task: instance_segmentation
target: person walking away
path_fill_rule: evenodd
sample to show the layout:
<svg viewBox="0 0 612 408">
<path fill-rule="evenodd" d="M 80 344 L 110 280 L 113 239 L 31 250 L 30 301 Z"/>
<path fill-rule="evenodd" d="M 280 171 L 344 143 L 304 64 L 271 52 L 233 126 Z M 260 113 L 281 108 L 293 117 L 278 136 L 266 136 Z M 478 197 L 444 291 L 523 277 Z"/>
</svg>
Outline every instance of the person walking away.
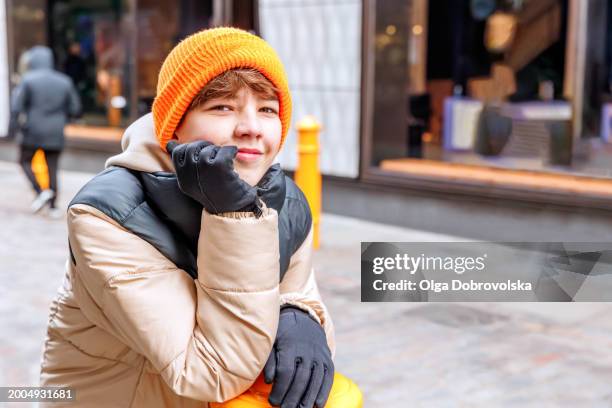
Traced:
<svg viewBox="0 0 612 408">
<path fill-rule="evenodd" d="M 15 89 L 11 102 L 11 110 L 12 120 L 16 121 L 20 114 L 24 116 L 20 140 L 21 150 L 19 162 L 25 174 L 37 195 L 31 206 L 32 212 L 36 213 L 49 204 L 51 216 L 57 216 L 61 214 L 56 207 L 56 202 L 58 189 L 57 172 L 59 157 L 64 146 L 64 129 L 69 117 L 78 115 L 81 109 L 80 99 L 70 78 L 66 75 L 53 69 L 53 56 L 51 50 L 44 46 L 36 46 L 28 51 L 28 69 Z M 47 164 L 50 184 L 49 189 L 42 190 L 33 173 L 31 166 L 34 155 L 38 149 L 43 149 Z"/>
</svg>

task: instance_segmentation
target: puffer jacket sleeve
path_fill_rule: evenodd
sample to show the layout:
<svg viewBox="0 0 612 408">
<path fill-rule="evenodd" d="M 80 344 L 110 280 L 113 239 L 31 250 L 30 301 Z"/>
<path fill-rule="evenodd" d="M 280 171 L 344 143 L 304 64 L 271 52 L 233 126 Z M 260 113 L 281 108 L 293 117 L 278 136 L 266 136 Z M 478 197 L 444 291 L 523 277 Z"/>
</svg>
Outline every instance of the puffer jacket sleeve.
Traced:
<svg viewBox="0 0 612 408">
<path fill-rule="evenodd" d="M 328 310 L 322 300 L 315 277 L 315 273 L 312 265 L 313 237 L 313 228 L 311 227 L 307 237 L 297 251 L 292 255 L 288 269 L 280 285 L 280 295 L 281 305 L 290 304 L 299 308 L 307 312 L 321 324 L 326 334 L 328 344 L 332 353 L 332 357 L 335 356 L 335 339 L 334 326 Z"/>
<path fill-rule="evenodd" d="M 259 375 L 273 345 L 279 317 L 279 265 L 277 212 L 267 208 L 260 219 L 245 213 L 211 215 L 203 211 L 198 249 L 198 277 L 195 281 L 157 251 L 153 246 L 126 230 L 105 214 L 91 207 L 79 204 L 71 207 L 68 214 L 69 240 L 78 277 L 102 312 L 94 319 L 132 349 L 144 355 L 176 394 L 201 401 L 225 401 L 245 391 Z"/>
</svg>

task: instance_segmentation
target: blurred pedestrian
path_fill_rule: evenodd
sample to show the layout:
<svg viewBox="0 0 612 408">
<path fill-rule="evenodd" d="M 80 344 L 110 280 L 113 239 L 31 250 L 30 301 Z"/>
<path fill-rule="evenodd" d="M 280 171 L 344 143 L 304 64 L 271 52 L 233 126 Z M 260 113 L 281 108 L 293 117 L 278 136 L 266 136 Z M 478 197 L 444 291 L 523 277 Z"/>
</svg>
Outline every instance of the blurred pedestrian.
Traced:
<svg viewBox="0 0 612 408">
<path fill-rule="evenodd" d="M 54 70 L 53 54 L 49 48 L 42 46 L 35 46 L 27 52 L 27 70 L 14 90 L 11 103 L 11 119 L 13 123 L 19 123 L 21 136 L 19 141 L 21 149 L 19 162 L 25 174 L 37 195 L 30 208 L 35 214 L 49 204 L 51 216 L 60 216 L 61 212 L 57 210 L 56 203 L 58 187 L 57 178 L 58 161 L 64 145 L 64 128 L 70 116 L 75 116 L 80 112 L 81 106 L 79 97 L 70 78 L 64 74 Z M 42 190 L 32 170 L 32 160 L 37 149 L 43 149 L 48 168 L 49 182 L 49 189 Z M 23 120 L 16 119 L 22 114 Z"/>
</svg>

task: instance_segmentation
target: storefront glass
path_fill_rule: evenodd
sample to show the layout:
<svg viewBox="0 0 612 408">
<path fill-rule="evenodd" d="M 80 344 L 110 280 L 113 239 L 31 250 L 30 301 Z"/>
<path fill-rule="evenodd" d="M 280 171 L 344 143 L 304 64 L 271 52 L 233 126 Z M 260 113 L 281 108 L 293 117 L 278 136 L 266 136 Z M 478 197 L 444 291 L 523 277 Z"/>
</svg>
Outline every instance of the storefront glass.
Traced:
<svg viewBox="0 0 612 408">
<path fill-rule="evenodd" d="M 157 75 L 165 57 L 176 44 L 183 38 L 192 33 L 212 26 L 213 20 L 212 0 L 183 0 L 179 2 L 172 0 L 139 0 L 137 14 L 137 79 L 138 111 L 139 115 L 149 112 L 156 93 Z"/>
<path fill-rule="evenodd" d="M 30 48 L 36 45 L 47 43 L 47 38 L 46 23 L 47 19 L 46 4 L 46 0 L 26 0 L 20 1 L 8 0 L 6 4 L 7 10 L 7 16 L 9 61 L 11 76 L 11 86 L 15 86 L 26 68 L 25 52 Z"/>
<path fill-rule="evenodd" d="M 123 128 L 137 117 L 149 111 L 156 92 L 157 74 L 166 55 L 180 40 L 189 34 L 212 25 L 212 0 L 176 0 L 9 0 L 7 5 L 9 20 L 9 38 L 14 86 L 18 80 L 20 56 L 33 45 L 47 45 L 53 50 L 57 69 L 69 75 L 77 88 L 83 104 L 83 115 L 77 121 L 78 125 Z"/>
<path fill-rule="evenodd" d="M 572 0 L 481 1 L 459 0 L 451 2 L 440 0 L 365 1 L 374 16 L 370 19 L 374 26 L 366 41 L 374 58 L 371 92 L 371 128 L 365 130 L 369 148 L 365 158 L 372 168 L 394 171 L 410 170 L 417 163 L 451 163 L 459 165 L 602 177 L 612 176 L 612 148 L 606 132 L 606 101 L 610 101 L 610 41 L 611 13 L 605 0 L 588 2 L 588 8 Z M 589 22 L 588 28 L 569 25 L 571 13 L 583 13 Z M 575 54 L 567 54 L 577 47 L 584 50 L 583 64 L 574 64 Z"/>
<path fill-rule="evenodd" d="M 88 0 L 86 1 L 58 1 L 50 2 L 50 13 L 49 30 L 51 37 L 49 42 L 54 51 L 58 67 L 72 78 L 80 94 L 84 110 L 83 120 L 86 124 L 95 125 L 123 126 L 128 118 L 131 86 L 130 81 L 129 22 L 127 18 L 127 5 L 120 1 L 104 1 Z"/>
</svg>

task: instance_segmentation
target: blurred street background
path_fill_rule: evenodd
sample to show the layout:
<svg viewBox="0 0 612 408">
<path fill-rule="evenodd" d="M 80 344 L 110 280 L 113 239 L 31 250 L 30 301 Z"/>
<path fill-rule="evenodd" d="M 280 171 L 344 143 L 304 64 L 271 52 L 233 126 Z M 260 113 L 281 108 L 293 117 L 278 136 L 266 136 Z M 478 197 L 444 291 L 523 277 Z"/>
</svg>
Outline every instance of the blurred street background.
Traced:
<svg viewBox="0 0 612 408">
<path fill-rule="evenodd" d="M 360 241 L 491 241 L 612 242 L 612 0 L 41 0 L 0 0 L 0 277 L 0 385 L 36 385 L 49 304 L 62 280 L 67 253 L 66 218 L 53 218 L 48 211 L 33 216 L 29 210 L 34 195 L 18 164 L 23 116 L 11 115 L 9 100 L 28 69 L 28 50 L 39 44 L 52 49 L 55 69 L 69 76 L 82 102 L 82 112 L 66 126 L 66 144 L 59 161 L 60 214 L 81 186 L 103 168 L 106 158 L 121 151 L 120 138 L 128 124 L 151 110 L 160 66 L 167 53 L 185 36 L 208 27 L 230 24 L 259 34 L 275 48 L 286 66 L 294 107 L 291 131 L 278 160 L 290 175 L 299 168 L 297 122 L 310 114 L 321 124 L 319 160 L 323 181 L 320 247 L 315 256 L 319 286 L 335 320 L 337 335 L 337 369 L 361 386 L 367 407 L 584 407 L 612 407 L 612 306 L 604 303 L 497 303 L 425 304 L 360 302 Z"/>
<path fill-rule="evenodd" d="M 401 228 L 325 213 L 322 218 L 321 246 L 315 255 L 315 268 L 322 295 L 334 319 L 337 344 L 336 369 L 358 383 L 365 397 L 365 407 L 403 408 L 407 406 L 422 407 L 608 407 L 612 405 L 612 319 L 612 305 L 604 303 L 360 303 L 360 241 L 429 241 L 450 242 L 466 238 L 431 233 L 415 229 Z M 49 305 L 62 281 L 67 254 L 66 218 L 55 219 L 29 213 L 28 204 L 32 195 L 25 187 L 25 179 L 16 165 L 0 161 L 0 183 L 5 188 L 0 196 L 0 216 L 2 220 L 0 256 L 3 284 L 0 289 L 0 385 L 37 385 Z M 93 174 L 67 171 L 61 173 L 61 204 L 64 209 L 69 200 Z"/>
</svg>

